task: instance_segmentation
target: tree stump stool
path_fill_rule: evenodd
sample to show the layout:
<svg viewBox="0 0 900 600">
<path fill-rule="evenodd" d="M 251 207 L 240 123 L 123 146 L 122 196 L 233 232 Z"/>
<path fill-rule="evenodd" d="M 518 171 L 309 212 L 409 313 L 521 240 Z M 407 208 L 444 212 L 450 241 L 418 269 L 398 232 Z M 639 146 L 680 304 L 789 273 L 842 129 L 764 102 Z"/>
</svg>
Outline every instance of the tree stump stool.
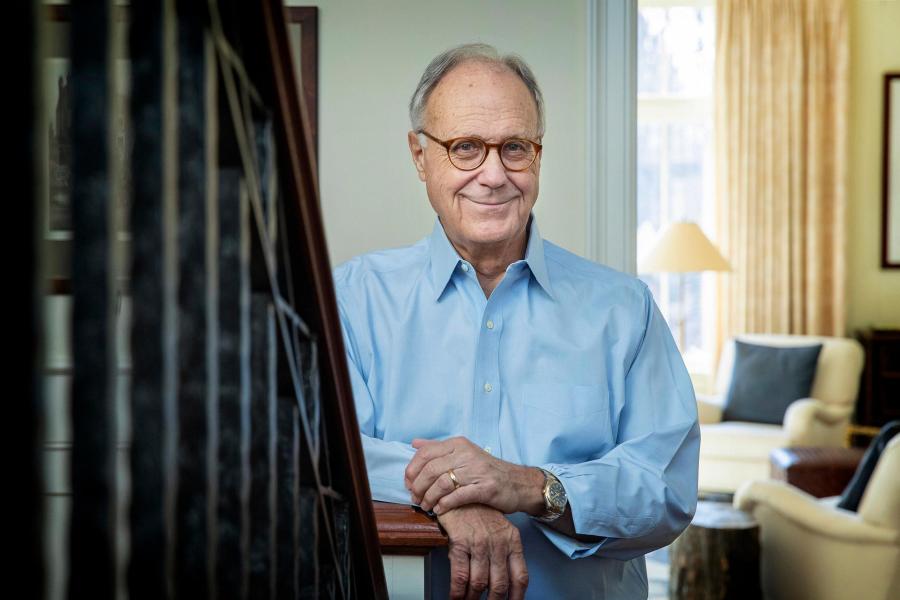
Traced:
<svg viewBox="0 0 900 600">
<path fill-rule="evenodd" d="M 729 503 L 699 501 L 694 519 L 688 527 L 670 547 L 670 564 L 669 597 L 688 600 L 757 599 L 762 597 L 759 572 L 759 526 L 751 515 L 734 508 Z"/>
</svg>

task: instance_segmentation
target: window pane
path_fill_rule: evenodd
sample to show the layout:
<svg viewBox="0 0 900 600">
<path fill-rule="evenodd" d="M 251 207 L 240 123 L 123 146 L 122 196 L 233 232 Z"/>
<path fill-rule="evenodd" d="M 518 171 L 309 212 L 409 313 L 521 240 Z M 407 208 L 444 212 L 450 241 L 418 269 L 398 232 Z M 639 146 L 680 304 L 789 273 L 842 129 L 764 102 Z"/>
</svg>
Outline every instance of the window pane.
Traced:
<svg viewBox="0 0 900 600">
<path fill-rule="evenodd" d="M 637 137 L 637 221 L 639 228 L 639 238 L 642 227 L 647 232 L 653 234 L 659 229 L 661 222 L 660 201 L 660 150 L 661 126 L 657 123 L 639 123 Z"/>
<path fill-rule="evenodd" d="M 707 157 L 711 156 L 712 131 L 709 122 L 679 123 L 668 125 L 668 137 L 669 199 L 672 207 L 669 214 L 670 220 L 688 220 L 702 223 L 704 215 L 704 175 L 712 170 L 712 165 L 706 163 Z"/>
<path fill-rule="evenodd" d="M 714 43 L 713 8 L 679 7 L 666 8 L 660 7 L 640 8 L 638 23 L 638 94 L 703 96 L 711 93 L 713 69 Z"/>
</svg>

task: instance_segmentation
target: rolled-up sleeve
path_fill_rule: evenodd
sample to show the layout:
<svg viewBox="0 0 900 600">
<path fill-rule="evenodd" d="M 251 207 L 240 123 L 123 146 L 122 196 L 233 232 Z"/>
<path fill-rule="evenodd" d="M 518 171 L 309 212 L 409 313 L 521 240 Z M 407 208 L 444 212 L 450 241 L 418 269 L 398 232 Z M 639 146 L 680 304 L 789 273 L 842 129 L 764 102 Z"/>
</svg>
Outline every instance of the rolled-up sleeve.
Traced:
<svg viewBox="0 0 900 600">
<path fill-rule="evenodd" d="M 617 404 L 619 414 L 615 446 L 601 458 L 578 464 L 545 464 L 541 466 L 557 475 L 567 492 L 576 533 L 604 538 L 596 544 L 579 542 L 543 524 L 535 523 L 556 547 L 572 558 L 596 555 L 623 560 L 637 557 L 672 542 L 689 523 L 696 509 L 700 434 L 695 397 L 691 380 L 665 321 L 648 290 L 644 288 L 644 322 L 643 333 L 633 358 L 624 373 L 623 398 Z"/>
</svg>

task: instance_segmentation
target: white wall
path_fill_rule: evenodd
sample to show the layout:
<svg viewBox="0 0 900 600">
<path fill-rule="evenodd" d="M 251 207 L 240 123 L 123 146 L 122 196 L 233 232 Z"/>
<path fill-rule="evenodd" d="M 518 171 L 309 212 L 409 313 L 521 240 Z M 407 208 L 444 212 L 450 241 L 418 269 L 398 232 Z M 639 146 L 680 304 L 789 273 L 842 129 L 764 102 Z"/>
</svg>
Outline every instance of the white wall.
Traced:
<svg viewBox="0 0 900 600">
<path fill-rule="evenodd" d="M 430 233 L 435 217 L 410 159 L 406 138 L 409 126 L 406 106 L 423 69 L 436 54 L 456 44 L 477 41 L 496 45 L 501 52 L 518 52 L 532 66 L 545 97 L 547 129 L 542 160 L 541 189 L 535 210 L 543 236 L 583 256 L 585 247 L 585 72 L 586 9 L 584 0 L 557 0 L 433 1 L 289 0 L 288 5 L 319 6 L 319 62 L 320 190 L 330 257 L 334 265 L 366 251 L 410 244 Z"/>
</svg>

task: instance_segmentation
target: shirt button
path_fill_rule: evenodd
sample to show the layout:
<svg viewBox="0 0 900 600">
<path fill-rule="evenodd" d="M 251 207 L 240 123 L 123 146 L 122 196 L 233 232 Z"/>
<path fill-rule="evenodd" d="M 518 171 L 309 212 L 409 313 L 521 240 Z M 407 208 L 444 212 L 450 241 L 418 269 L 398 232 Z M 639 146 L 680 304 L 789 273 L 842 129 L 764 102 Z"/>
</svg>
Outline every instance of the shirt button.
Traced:
<svg viewBox="0 0 900 600">
<path fill-rule="evenodd" d="M 489 383 L 485 383 L 483 387 L 484 391 L 488 393 L 492 391 L 493 388 L 491 384 Z"/>
<path fill-rule="evenodd" d="M 468 264 L 464 263 L 462 263 L 461 267 L 464 272 L 468 272 L 469 271 L 469 267 Z"/>
<path fill-rule="evenodd" d="M 488 320 L 486 323 L 486 327 L 490 330 L 492 330 L 494 327 L 494 323 L 492 320 Z"/>
<path fill-rule="evenodd" d="M 492 454 L 492 449 L 490 446 L 486 446 L 484 449 L 488 454 Z"/>
</svg>

